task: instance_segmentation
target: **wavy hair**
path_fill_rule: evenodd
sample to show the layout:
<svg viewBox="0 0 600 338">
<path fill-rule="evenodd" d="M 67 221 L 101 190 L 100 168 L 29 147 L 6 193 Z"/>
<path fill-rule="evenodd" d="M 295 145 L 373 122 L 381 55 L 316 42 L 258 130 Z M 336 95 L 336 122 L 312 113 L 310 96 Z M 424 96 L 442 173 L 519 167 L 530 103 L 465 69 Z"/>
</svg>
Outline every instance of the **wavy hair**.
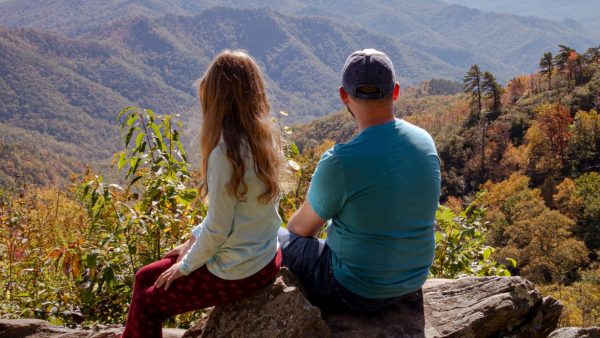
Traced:
<svg viewBox="0 0 600 338">
<path fill-rule="evenodd" d="M 267 203 L 276 199 L 281 191 L 278 182 L 282 160 L 279 132 L 272 128 L 268 118 L 270 108 L 265 91 L 265 84 L 260 70 L 252 58 L 244 52 L 227 50 L 216 56 L 201 80 L 198 89 L 203 118 L 200 143 L 202 182 L 200 186 L 200 194 L 203 199 L 208 193 L 208 185 L 207 178 L 209 157 L 212 151 L 219 143 L 222 137 L 226 147 L 226 155 L 233 168 L 232 176 L 226 186 L 227 192 L 241 201 L 245 201 L 248 188 L 243 178 L 246 168 L 243 158 L 251 155 L 256 176 L 265 184 L 265 190 L 258 198 L 259 202 Z"/>
</svg>

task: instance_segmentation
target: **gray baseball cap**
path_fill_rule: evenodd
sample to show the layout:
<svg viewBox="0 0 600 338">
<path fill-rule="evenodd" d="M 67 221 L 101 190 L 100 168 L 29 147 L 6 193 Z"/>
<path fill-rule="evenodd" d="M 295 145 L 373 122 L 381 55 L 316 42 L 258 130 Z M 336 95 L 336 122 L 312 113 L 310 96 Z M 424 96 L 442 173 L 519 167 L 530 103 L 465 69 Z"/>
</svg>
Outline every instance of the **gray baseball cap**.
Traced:
<svg viewBox="0 0 600 338">
<path fill-rule="evenodd" d="M 350 95 L 357 98 L 366 99 L 380 99 L 392 93 L 395 85 L 395 72 L 391 61 L 385 53 L 372 49 L 366 49 L 353 52 L 347 59 L 342 71 L 342 85 L 345 91 Z M 365 93 L 357 90 L 359 87 L 367 85 L 377 87 L 380 91 L 373 93 Z"/>
</svg>

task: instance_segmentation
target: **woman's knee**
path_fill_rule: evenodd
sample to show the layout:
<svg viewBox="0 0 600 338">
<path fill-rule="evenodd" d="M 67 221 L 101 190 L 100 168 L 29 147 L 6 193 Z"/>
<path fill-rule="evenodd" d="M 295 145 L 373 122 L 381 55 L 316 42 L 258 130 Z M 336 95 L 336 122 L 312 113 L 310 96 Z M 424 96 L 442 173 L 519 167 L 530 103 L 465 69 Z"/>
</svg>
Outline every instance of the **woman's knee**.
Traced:
<svg viewBox="0 0 600 338">
<path fill-rule="evenodd" d="M 166 260 L 162 260 L 150 264 L 143 267 L 136 272 L 135 277 L 135 284 L 142 286 L 149 286 L 153 284 L 163 271 L 169 268 L 172 264 L 171 260 L 167 261 Z"/>
</svg>

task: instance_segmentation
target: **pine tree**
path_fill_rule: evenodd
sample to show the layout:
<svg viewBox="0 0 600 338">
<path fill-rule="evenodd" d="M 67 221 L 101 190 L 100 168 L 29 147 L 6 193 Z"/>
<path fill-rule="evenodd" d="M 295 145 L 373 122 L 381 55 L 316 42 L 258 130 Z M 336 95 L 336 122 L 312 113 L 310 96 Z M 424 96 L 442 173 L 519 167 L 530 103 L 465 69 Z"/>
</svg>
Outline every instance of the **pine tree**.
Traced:
<svg viewBox="0 0 600 338">
<path fill-rule="evenodd" d="M 477 100 L 478 116 L 481 116 L 482 110 L 482 88 L 481 84 L 482 80 L 482 75 L 479 66 L 475 64 L 471 66 L 469 70 L 465 76 L 463 81 L 464 85 L 464 92 L 471 96 Z"/>
<path fill-rule="evenodd" d="M 566 67 L 569 58 L 571 54 L 575 50 L 567 46 L 563 45 L 559 45 L 559 51 L 554 58 L 555 63 L 556 67 L 560 70 L 564 70 Z"/>
<path fill-rule="evenodd" d="M 464 78 L 463 82 L 464 82 L 465 93 L 471 96 L 477 103 L 477 118 L 478 118 L 481 130 L 481 152 L 480 173 L 482 177 L 484 176 L 485 166 L 485 131 L 487 127 L 487 122 L 483 115 L 482 106 L 482 75 L 479 66 L 475 64 L 471 66 Z"/>
<path fill-rule="evenodd" d="M 569 88 L 573 73 L 573 55 L 577 53 L 575 50 L 567 46 L 563 45 L 559 45 L 559 52 L 555 55 L 554 59 L 556 68 L 560 71 L 565 72 L 567 76 L 567 88 Z"/>
<path fill-rule="evenodd" d="M 585 54 L 585 62 L 589 64 L 600 63 L 600 46 L 596 47 L 593 47 L 588 49 Z"/>
<path fill-rule="evenodd" d="M 487 98 L 492 99 L 492 105 L 491 110 L 489 114 L 487 114 L 487 119 L 491 121 L 495 120 L 499 116 L 501 108 L 501 96 L 503 92 L 502 88 L 492 73 L 487 71 L 483 73 L 483 79 L 482 88 L 483 92 Z"/>
<path fill-rule="evenodd" d="M 546 74 L 548 77 L 548 89 L 551 90 L 552 76 L 554 68 L 554 61 L 553 56 L 551 52 L 546 52 L 542 58 L 540 60 L 539 67 L 540 69 L 539 74 L 543 74 L 542 75 Z"/>
</svg>

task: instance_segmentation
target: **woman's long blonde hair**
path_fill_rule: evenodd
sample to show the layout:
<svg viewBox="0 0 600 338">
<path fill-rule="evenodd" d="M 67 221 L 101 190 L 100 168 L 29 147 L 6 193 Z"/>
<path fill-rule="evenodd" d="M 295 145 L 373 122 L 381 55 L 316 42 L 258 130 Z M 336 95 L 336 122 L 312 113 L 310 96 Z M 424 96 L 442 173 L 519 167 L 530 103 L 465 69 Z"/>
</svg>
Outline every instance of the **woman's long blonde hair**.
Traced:
<svg viewBox="0 0 600 338">
<path fill-rule="evenodd" d="M 265 185 L 265 190 L 257 199 L 263 204 L 276 199 L 281 191 L 278 182 L 281 163 L 281 157 L 279 133 L 273 130 L 268 120 L 269 105 L 265 91 L 265 84 L 259 68 L 250 56 L 240 51 L 224 51 L 216 57 L 201 80 L 198 88 L 203 117 L 200 146 L 201 156 L 201 173 L 203 178 L 200 188 L 200 193 L 203 198 L 208 194 L 208 185 L 207 178 L 209 157 L 212 151 L 219 143 L 222 135 L 226 148 L 226 155 L 233 168 L 232 176 L 226 186 L 227 192 L 241 201 L 245 201 L 248 188 L 243 178 L 246 169 L 243 158 L 249 155 L 244 153 L 250 150 L 257 176 Z"/>
</svg>

